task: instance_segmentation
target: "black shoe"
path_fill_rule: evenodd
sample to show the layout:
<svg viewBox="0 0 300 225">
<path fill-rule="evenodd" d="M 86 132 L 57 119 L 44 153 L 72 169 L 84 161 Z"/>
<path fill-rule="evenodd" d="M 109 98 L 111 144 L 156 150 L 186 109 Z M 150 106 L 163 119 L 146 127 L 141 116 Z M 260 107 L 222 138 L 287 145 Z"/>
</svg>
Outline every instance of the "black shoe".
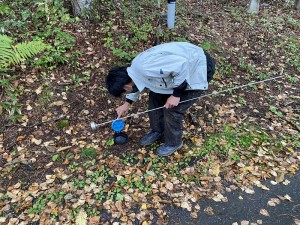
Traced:
<svg viewBox="0 0 300 225">
<path fill-rule="evenodd" d="M 183 142 L 180 142 L 182 143 L 176 146 L 169 146 L 165 144 L 163 145 L 157 149 L 157 154 L 160 156 L 168 156 L 172 154 L 177 150 L 181 148 L 183 146 Z"/>
<path fill-rule="evenodd" d="M 162 136 L 162 133 L 154 131 L 151 131 L 150 133 L 145 136 L 140 140 L 140 144 L 144 146 L 150 145 L 154 143 L 156 141 L 162 138 L 163 134 Z"/>
</svg>

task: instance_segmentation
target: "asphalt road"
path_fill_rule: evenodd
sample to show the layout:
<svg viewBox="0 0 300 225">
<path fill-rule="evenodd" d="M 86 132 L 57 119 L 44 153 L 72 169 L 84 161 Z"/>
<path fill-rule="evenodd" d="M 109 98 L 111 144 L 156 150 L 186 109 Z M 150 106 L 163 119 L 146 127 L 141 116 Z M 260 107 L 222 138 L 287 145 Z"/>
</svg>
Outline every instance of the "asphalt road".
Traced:
<svg viewBox="0 0 300 225">
<path fill-rule="evenodd" d="M 260 188 L 254 188 L 255 192 L 254 194 L 248 194 L 240 189 L 224 194 L 228 199 L 228 202 L 216 202 L 212 200 L 202 200 L 198 203 L 201 207 L 197 219 L 192 219 L 190 216 L 190 212 L 180 208 L 175 208 L 171 206 L 166 209 L 170 218 L 169 225 L 188 225 L 192 224 L 199 225 L 252 225 L 256 224 L 271 225 L 300 225 L 300 170 L 295 175 L 284 177 L 291 182 L 287 185 L 282 184 L 272 185 L 269 180 L 262 182 L 265 185 L 271 189 L 267 191 Z M 269 206 L 268 203 L 272 198 L 279 199 L 279 204 L 275 204 L 275 206 Z M 213 215 L 209 215 L 203 211 L 209 205 L 212 209 Z M 261 209 L 264 209 L 268 212 L 269 216 L 265 216 L 260 213 Z"/>
</svg>

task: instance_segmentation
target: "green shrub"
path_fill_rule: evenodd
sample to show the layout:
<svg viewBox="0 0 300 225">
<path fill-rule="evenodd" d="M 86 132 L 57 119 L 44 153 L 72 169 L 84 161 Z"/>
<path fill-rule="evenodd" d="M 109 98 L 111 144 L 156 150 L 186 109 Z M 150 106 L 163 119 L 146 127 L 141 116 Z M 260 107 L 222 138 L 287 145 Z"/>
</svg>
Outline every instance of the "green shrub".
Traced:
<svg viewBox="0 0 300 225">
<path fill-rule="evenodd" d="M 1 108 L 8 112 L 10 119 L 19 119 L 21 116 L 20 104 L 18 102 L 18 96 L 19 94 L 17 89 L 12 85 L 12 81 L 17 78 L 16 76 L 12 76 L 8 73 L 12 66 L 19 64 L 31 58 L 39 53 L 47 47 L 47 45 L 40 41 L 35 41 L 23 42 L 14 44 L 12 38 L 5 35 L 0 35 L 0 88 L 3 89 L 5 94 L 4 99 L 1 103 Z M 2 113 L 3 110 L 0 110 L 1 115 Z"/>
<path fill-rule="evenodd" d="M 89 147 L 81 149 L 81 155 L 82 157 L 91 159 L 96 157 L 97 155 L 97 150 L 95 148 L 91 147 Z"/>
</svg>

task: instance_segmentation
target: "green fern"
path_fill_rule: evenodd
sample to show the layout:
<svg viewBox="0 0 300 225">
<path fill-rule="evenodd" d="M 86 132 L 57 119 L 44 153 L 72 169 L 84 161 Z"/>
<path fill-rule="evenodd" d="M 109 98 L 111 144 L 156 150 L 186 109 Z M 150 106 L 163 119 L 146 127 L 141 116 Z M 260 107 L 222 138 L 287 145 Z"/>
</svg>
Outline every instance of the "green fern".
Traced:
<svg viewBox="0 0 300 225">
<path fill-rule="evenodd" d="M 48 46 L 40 41 L 36 41 L 24 42 L 13 45 L 13 40 L 9 37 L 5 35 L 0 35 L 0 68 L 6 68 L 11 65 L 15 65 L 30 58 L 43 50 Z"/>
</svg>

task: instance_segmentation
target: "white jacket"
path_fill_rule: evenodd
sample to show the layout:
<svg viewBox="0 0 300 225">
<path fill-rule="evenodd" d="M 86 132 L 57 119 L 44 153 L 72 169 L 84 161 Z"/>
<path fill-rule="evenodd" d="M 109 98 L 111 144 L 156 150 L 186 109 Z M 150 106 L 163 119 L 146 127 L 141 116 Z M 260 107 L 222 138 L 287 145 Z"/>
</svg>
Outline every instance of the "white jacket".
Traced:
<svg viewBox="0 0 300 225">
<path fill-rule="evenodd" d="M 186 80 L 188 84 L 187 90 L 208 90 L 207 73 L 207 68 L 206 57 L 202 48 L 186 42 L 172 42 L 155 46 L 139 54 L 132 62 L 131 66 L 127 68 L 128 75 L 129 75 L 135 84 L 139 91 L 135 93 L 126 94 L 126 98 L 135 101 L 137 100 L 141 91 L 145 88 L 147 88 L 156 93 L 167 94 L 173 94 L 173 88 L 176 88 Z"/>
</svg>

